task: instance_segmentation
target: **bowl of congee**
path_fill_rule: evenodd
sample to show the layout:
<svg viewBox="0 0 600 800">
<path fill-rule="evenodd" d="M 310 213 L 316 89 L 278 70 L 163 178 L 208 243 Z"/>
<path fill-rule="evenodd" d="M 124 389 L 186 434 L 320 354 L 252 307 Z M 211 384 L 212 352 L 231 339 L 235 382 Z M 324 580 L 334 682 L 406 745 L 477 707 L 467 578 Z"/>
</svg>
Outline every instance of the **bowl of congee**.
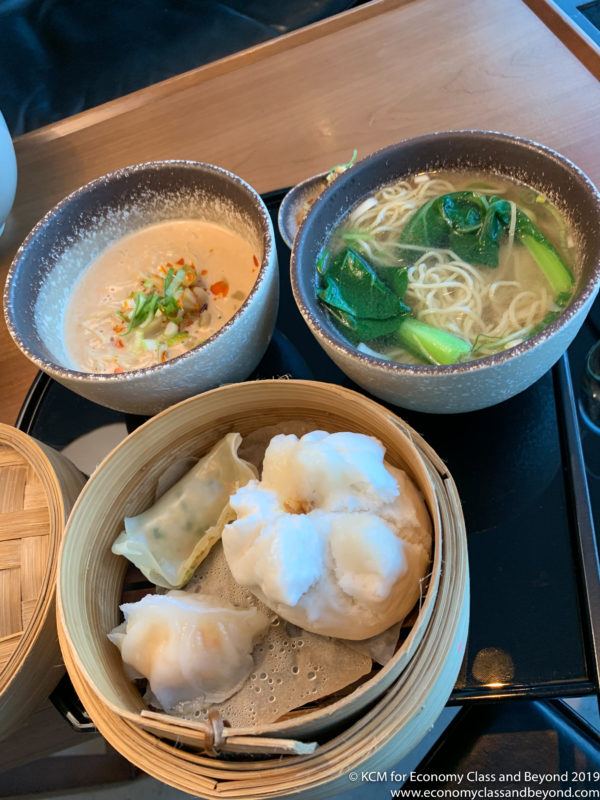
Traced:
<svg viewBox="0 0 600 800">
<path fill-rule="evenodd" d="M 160 161 L 129 166 L 93 180 L 61 201 L 36 225 L 20 247 L 9 272 L 4 295 L 5 316 L 10 333 L 22 352 L 44 371 L 70 389 L 97 403 L 128 413 L 151 415 L 182 399 L 222 384 L 245 379 L 260 361 L 271 338 L 278 306 L 278 268 L 271 219 L 259 195 L 243 179 L 220 167 L 192 161 Z"/>
<path fill-rule="evenodd" d="M 375 396 L 402 407 L 430 413 L 460 413 L 488 407 L 518 394 L 536 381 L 559 359 L 579 330 L 596 295 L 600 280 L 600 194 L 586 175 L 568 159 L 544 145 L 511 135 L 484 131 L 452 131 L 426 135 L 393 144 L 364 158 L 329 186 L 311 208 L 294 241 L 292 256 L 292 288 L 299 308 L 312 333 L 335 363 L 355 382 Z"/>
</svg>

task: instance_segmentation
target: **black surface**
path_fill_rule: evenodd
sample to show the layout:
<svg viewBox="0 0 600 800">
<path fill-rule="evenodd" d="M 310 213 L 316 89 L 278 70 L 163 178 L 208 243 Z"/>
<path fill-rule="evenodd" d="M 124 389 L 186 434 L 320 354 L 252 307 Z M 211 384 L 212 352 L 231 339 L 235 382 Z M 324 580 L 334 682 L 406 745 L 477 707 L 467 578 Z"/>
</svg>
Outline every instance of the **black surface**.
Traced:
<svg viewBox="0 0 600 800">
<path fill-rule="evenodd" d="M 431 415 L 393 409 L 425 438 L 449 466 L 461 495 L 467 527 L 471 584 L 471 621 L 465 661 L 450 702 L 517 697 L 537 698 L 587 694 L 597 691 L 597 644 L 599 637 L 600 596 L 597 558 L 583 465 L 576 458 L 580 445 L 578 424 L 569 378 L 566 359 L 522 394 L 494 407 L 469 414 Z M 294 303 L 289 284 L 289 252 L 277 234 L 281 276 L 281 301 L 276 333 L 264 359 L 252 377 L 276 377 L 282 375 L 333 382 L 358 389 L 327 357 L 307 328 Z M 142 420 L 109 411 L 73 394 L 44 376 L 39 377 L 24 407 L 18 426 L 59 449 L 81 434 L 100 425 L 125 419 L 130 431 Z M 598 521 L 600 510 L 600 437 L 585 431 L 583 440 L 594 513 Z M 586 350 L 599 334 L 589 321 L 570 350 L 575 387 Z M 265 197 L 274 219 L 283 193 L 274 193 Z"/>
<path fill-rule="evenodd" d="M 600 31 L 600 2 L 596 1 L 577 6 L 577 10 L 581 12 L 585 16 L 588 21 L 594 25 L 594 27 Z"/>
<path fill-rule="evenodd" d="M 427 787 L 431 791 L 439 791 L 441 796 L 448 796 L 459 787 L 466 792 L 480 790 L 479 796 L 539 796 L 561 797 L 560 790 L 598 790 L 600 786 L 600 738 L 563 703 L 551 701 L 513 704 L 509 709 L 499 704 L 472 706 L 460 712 L 403 787 L 408 797 L 411 789 Z M 526 788 L 539 791 L 538 795 L 526 793 L 512 795 L 500 793 Z M 587 793 L 572 796 L 595 796 Z M 483 795 L 485 788 L 491 793 Z"/>
<path fill-rule="evenodd" d="M 596 301 L 585 324 L 569 350 L 569 354 L 575 394 L 578 398 L 583 379 L 586 355 L 589 350 L 600 338 L 600 296 Z M 600 436 L 587 427 L 580 413 L 578 414 L 582 445 L 586 466 L 587 480 L 591 497 L 596 531 L 600 533 Z"/>
</svg>

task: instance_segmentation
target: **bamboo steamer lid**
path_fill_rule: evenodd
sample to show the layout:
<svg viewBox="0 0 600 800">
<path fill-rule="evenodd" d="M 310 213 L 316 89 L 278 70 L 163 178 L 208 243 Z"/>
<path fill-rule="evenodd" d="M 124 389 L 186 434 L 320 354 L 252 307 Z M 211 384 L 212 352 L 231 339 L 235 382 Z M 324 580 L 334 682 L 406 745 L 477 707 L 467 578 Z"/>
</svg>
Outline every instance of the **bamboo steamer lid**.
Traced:
<svg viewBox="0 0 600 800">
<path fill-rule="evenodd" d="M 20 725 L 35 708 L 54 688 L 64 671 L 57 636 L 55 618 L 55 586 L 58 552 L 67 515 L 85 481 L 84 476 L 62 455 L 11 426 L 0 424 L 0 741 Z"/>
<path fill-rule="evenodd" d="M 254 733 L 258 748 L 267 737 L 290 737 L 322 743 L 314 752 L 289 758 L 316 759 L 327 739 L 342 728 L 366 730 L 363 724 L 379 707 L 372 724 L 387 731 L 375 749 L 400 730 L 402 740 L 415 744 L 431 725 L 448 698 L 457 675 L 468 616 L 468 580 L 464 523 L 456 489 L 444 465 L 417 433 L 382 406 L 360 394 L 337 386 L 308 381 L 274 380 L 225 386 L 181 403 L 151 419 L 119 445 L 97 469 L 72 511 L 60 556 L 58 591 L 59 630 L 65 663 L 80 696 L 101 732 L 124 756 L 166 782 L 190 792 L 209 797 L 203 770 L 212 786 L 213 776 L 249 769 L 255 782 L 251 795 L 262 796 L 275 762 L 240 762 L 239 766 L 173 748 L 169 741 L 199 749 L 207 745 L 206 726 L 146 717 L 142 696 L 126 676 L 118 652 L 105 635 L 116 625 L 126 563 L 109 549 L 122 528 L 123 517 L 136 514 L 151 505 L 155 480 L 176 458 L 204 453 L 228 432 L 239 431 L 242 436 L 258 428 L 286 420 L 307 418 L 326 430 L 352 430 L 376 436 L 385 444 L 388 461 L 407 470 L 424 495 L 435 527 L 435 547 L 431 581 L 412 633 L 390 667 L 329 708 L 251 730 L 231 730 L 229 742 Z M 359 756 L 359 748 L 340 755 L 338 766 L 314 761 L 318 785 L 330 783 L 332 771 L 341 776 Z M 402 709 L 392 715 L 391 697 L 403 687 Z M 367 738 L 358 738 L 374 759 L 369 730 Z M 427 701 L 427 711 L 415 691 L 415 680 Z M 180 776 L 193 763 L 193 776 Z M 456 561 L 457 571 L 449 574 L 446 569 Z M 272 788 L 268 797 L 286 793 Z M 343 751 L 349 740 L 343 735 L 340 745 Z M 420 660 L 420 672 L 414 669 L 415 660 Z"/>
</svg>

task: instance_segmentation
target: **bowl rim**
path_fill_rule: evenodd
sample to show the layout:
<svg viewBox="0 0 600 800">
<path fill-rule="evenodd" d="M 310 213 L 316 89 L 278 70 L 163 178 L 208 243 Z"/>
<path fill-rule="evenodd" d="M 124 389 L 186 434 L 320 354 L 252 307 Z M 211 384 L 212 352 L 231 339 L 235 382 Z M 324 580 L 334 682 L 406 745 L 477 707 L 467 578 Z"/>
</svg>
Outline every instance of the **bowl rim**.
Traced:
<svg viewBox="0 0 600 800">
<path fill-rule="evenodd" d="M 291 285 L 295 301 L 307 325 L 317 340 L 324 340 L 327 347 L 346 359 L 350 358 L 362 364 L 369 369 L 393 375 L 431 376 L 436 374 L 445 375 L 460 375 L 489 369 L 530 352 L 572 321 L 597 292 L 600 284 L 600 244 L 597 251 L 594 268 L 588 281 L 582 285 L 578 294 L 559 315 L 555 320 L 533 336 L 499 353 L 455 364 L 443 365 L 408 364 L 389 360 L 359 350 L 345 339 L 326 318 L 326 313 L 319 308 L 315 298 L 306 298 L 298 276 L 300 271 L 298 252 L 300 243 L 304 243 L 311 222 L 333 192 L 341 192 L 359 169 L 397 153 L 400 148 L 437 142 L 441 150 L 445 141 L 452 139 L 501 141 L 519 150 L 532 150 L 558 163 L 579 181 L 587 186 L 600 218 L 600 191 L 586 174 L 571 160 L 552 148 L 532 139 L 504 132 L 482 129 L 458 129 L 427 133 L 404 139 L 378 149 L 356 162 L 354 166 L 336 178 L 322 193 L 312 205 L 301 224 L 293 244 L 290 266 Z M 345 214 L 353 207 L 348 204 Z"/>
<path fill-rule="evenodd" d="M 17 250 L 8 271 L 3 294 L 4 317 L 9 333 L 21 351 L 37 366 L 54 377 L 82 383 L 103 382 L 118 383 L 168 370 L 180 364 L 211 345 L 228 332 L 247 311 L 252 301 L 267 278 L 267 273 L 275 252 L 274 231 L 269 214 L 263 200 L 256 190 L 241 177 L 223 167 L 205 162 L 186 159 L 167 159 L 136 163 L 122 167 L 97 177 L 74 190 L 48 210 L 29 232 Z M 167 170 L 173 167 L 203 173 L 207 172 L 227 178 L 241 187 L 253 201 L 265 234 L 265 248 L 255 281 L 249 293 L 232 317 L 206 340 L 181 354 L 161 363 L 117 373 L 86 372 L 67 367 L 46 359 L 31 350 L 24 341 L 16 324 L 11 298 L 12 286 L 24 253 L 35 237 L 39 235 L 52 220 L 58 212 L 87 192 L 114 180 L 118 180 L 129 175 L 157 170 Z"/>
</svg>

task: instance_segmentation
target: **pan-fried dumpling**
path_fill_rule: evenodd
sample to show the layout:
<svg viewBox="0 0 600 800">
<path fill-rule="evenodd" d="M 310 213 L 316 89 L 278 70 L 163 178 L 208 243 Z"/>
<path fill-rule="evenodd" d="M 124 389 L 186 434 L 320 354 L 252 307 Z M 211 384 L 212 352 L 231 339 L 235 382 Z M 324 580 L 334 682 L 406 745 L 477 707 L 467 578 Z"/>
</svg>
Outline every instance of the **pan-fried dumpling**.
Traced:
<svg viewBox="0 0 600 800">
<path fill-rule="evenodd" d="M 224 525 L 234 517 L 228 505 L 230 494 L 256 476 L 256 469 L 236 454 L 242 439 L 239 433 L 229 433 L 182 478 L 159 498 L 149 509 L 134 517 L 124 518 L 125 529 L 112 545 L 112 552 L 127 557 L 152 583 L 169 589 L 183 586 L 220 536 Z"/>
<path fill-rule="evenodd" d="M 256 607 L 236 608 L 214 596 L 174 590 L 162 595 L 147 595 L 137 602 L 120 606 L 126 620 L 108 635 L 109 639 L 118 646 L 130 678 L 147 677 L 152 692 L 164 710 L 171 709 L 179 703 L 198 699 L 207 704 L 221 702 L 235 693 L 253 669 L 252 651 L 255 641 L 265 633 L 271 622 Z"/>
</svg>

